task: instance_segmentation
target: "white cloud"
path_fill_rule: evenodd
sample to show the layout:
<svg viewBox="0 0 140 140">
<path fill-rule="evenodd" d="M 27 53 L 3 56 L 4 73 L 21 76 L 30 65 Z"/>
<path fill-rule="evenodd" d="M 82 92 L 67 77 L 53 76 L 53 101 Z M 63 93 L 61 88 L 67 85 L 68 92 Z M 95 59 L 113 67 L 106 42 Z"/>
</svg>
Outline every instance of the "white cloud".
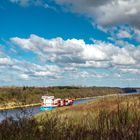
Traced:
<svg viewBox="0 0 140 140">
<path fill-rule="evenodd" d="M 129 73 L 136 74 L 140 74 L 140 69 L 128 68 L 121 68 L 123 69 L 119 69 L 124 73 Z"/>
<path fill-rule="evenodd" d="M 91 19 L 93 24 L 95 24 L 95 22 L 100 25 L 103 26 L 107 26 L 119 24 L 125 24 L 123 23 L 129 24 L 138 28 L 140 28 L 140 23 L 139 25 L 140 19 L 139 20 L 140 8 L 140 0 L 85 0 L 54 0 L 57 4 L 61 5 L 65 10 L 84 15 Z M 49 8 L 55 10 L 57 10 L 55 8 L 51 6 L 44 0 L 9 0 L 10 2 L 18 4 L 25 7 L 26 6 L 32 5 L 37 6 L 41 6 L 45 8 Z"/>
<path fill-rule="evenodd" d="M 34 6 L 38 6 L 43 7 L 47 9 L 50 9 L 54 11 L 57 11 L 56 8 L 50 5 L 44 0 L 9 0 L 11 3 L 16 4 L 17 4 L 23 7 Z"/>
<path fill-rule="evenodd" d="M 88 66 L 91 67 L 109 67 L 115 65 L 133 65 L 139 63 L 140 53 L 140 47 L 129 46 L 123 47 L 125 48 L 120 48 L 110 43 L 103 42 L 94 40 L 93 44 L 86 44 L 83 40 L 71 39 L 63 40 L 62 38 L 46 39 L 35 35 L 31 35 L 29 39 L 24 39 L 16 37 L 15 38 L 11 38 L 11 41 L 15 44 L 26 50 L 31 51 L 37 54 L 44 59 L 46 59 L 43 61 L 49 61 L 58 65 L 65 65 L 67 66 L 71 64 L 72 65 L 86 67 Z"/>
<path fill-rule="evenodd" d="M 76 76 L 78 77 L 87 78 L 104 78 L 108 76 L 107 74 L 100 74 L 93 72 L 81 71 L 83 72 L 79 72 Z"/>
<path fill-rule="evenodd" d="M 10 0 L 10 2 L 18 4 L 22 6 L 28 6 L 32 0 Z"/>
<path fill-rule="evenodd" d="M 139 42 L 140 42 L 140 30 L 138 29 L 134 29 L 134 35 L 133 35 L 135 40 Z"/>
<path fill-rule="evenodd" d="M 126 38 L 127 38 L 131 39 L 132 37 L 130 33 L 124 30 L 121 30 L 117 35 L 118 38 L 123 38 L 121 39 Z"/>
<path fill-rule="evenodd" d="M 29 80 L 29 76 L 26 74 L 22 74 L 20 75 L 19 75 L 21 79 L 25 80 Z"/>
<path fill-rule="evenodd" d="M 34 53 L 42 59 L 37 61 L 35 65 L 35 63 L 23 60 L 17 60 L 16 58 L 12 58 L 6 54 L 3 53 L 1 49 L 0 54 L 0 82 L 5 81 L 3 82 L 8 82 L 19 81 L 19 83 L 23 81 L 32 83 L 35 81 L 40 82 L 44 80 L 50 82 L 50 81 L 54 82 L 58 81 L 58 83 L 64 82 L 66 80 L 70 82 L 69 80 L 75 79 L 76 80 L 80 78 L 84 80 L 84 78 L 87 80 L 91 79 L 96 80 L 101 78 L 103 80 L 107 79 L 112 78 L 119 80 L 120 77 L 125 79 L 129 77 L 123 77 L 128 73 L 135 75 L 140 75 L 139 68 L 140 70 L 140 47 L 138 46 L 136 47 L 133 45 L 126 44 L 124 48 L 120 48 L 110 43 L 94 40 L 92 44 L 87 44 L 81 39 L 70 39 L 64 40 L 61 38 L 46 39 L 32 34 L 29 38 L 21 38 L 17 37 L 11 38 L 12 47 L 16 48 L 21 47 L 25 52 L 30 51 Z M 14 45 L 15 43 L 16 47 Z M 72 81 L 75 82 L 77 81 Z M 46 83 L 41 83 L 44 84 Z"/>
<path fill-rule="evenodd" d="M 86 61 L 85 63 L 79 64 L 71 64 L 71 66 L 75 67 L 88 68 L 107 68 L 112 67 L 112 65 L 110 61 Z"/>
<path fill-rule="evenodd" d="M 114 64 L 121 65 L 129 65 L 136 64 L 136 60 L 131 56 L 130 52 L 126 49 L 122 48 L 123 49 L 119 50 L 119 53 L 113 56 L 112 55 L 113 62 Z"/>
<path fill-rule="evenodd" d="M 79 14 L 83 14 L 90 18 L 93 22 L 96 20 L 98 24 L 103 25 L 101 26 L 106 26 L 120 24 L 125 24 L 123 23 L 129 24 L 138 28 L 140 28 L 140 23 L 139 25 L 140 19 L 139 20 L 140 8 L 140 0 L 101 0 L 93 0 L 95 1 L 88 0 L 84 1 L 86 0 L 55 0 L 57 4 L 64 6 L 67 9 L 69 9 L 69 11 L 74 12 Z"/>
<path fill-rule="evenodd" d="M 11 65 L 13 63 L 11 59 L 7 57 L 3 57 L 1 58 L 0 59 L 0 65 Z"/>
<path fill-rule="evenodd" d="M 122 43 L 120 44 L 122 47 L 127 46 L 133 45 L 134 47 L 134 45 L 129 43 L 125 40 L 123 39 L 126 39 L 132 42 L 132 41 L 135 42 L 140 42 L 140 30 L 134 27 L 122 25 L 120 26 L 118 26 L 111 28 L 106 29 L 106 32 L 112 37 L 109 37 L 107 38 L 115 43 L 120 43 L 118 42 Z"/>
<path fill-rule="evenodd" d="M 58 66 L 53 65 L 49 65 L 45 64 L 46 65 L 41 65 L 25 61 L 26 60 L 19 60 L 12 58 L 11 58 L 5 54 L 1 51 L 0 52 L 0 71 L 1 75 L 0 76 L 0 81 L 5 81 L 5 83 L 7 78 L 7 82 L 21 80 L 29 80 L 38 79 L 42 77 L 45 79 L 46 78 L 50 78 L 57 79 L 57 77 L 63 73 L 63 69 L 62 71 Z"/>
</svg>

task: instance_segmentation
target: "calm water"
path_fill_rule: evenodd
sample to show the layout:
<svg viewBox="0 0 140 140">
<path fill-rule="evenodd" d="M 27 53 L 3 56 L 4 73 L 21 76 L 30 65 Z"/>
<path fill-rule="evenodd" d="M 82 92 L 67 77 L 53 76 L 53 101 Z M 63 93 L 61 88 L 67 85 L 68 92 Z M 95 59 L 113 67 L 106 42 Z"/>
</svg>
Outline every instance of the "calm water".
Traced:
<svg viewBox="0 0 140 140">
<path fill-rule="evenodd" d="M 16 119 L 24 117 L 31 117 L 39 113 L 40 111 L 40 107 L 38 106 L 34 107 L 33 107 L 21 109 L 8 110 L 4 111 L 0 111 L 0 121 L 4 120 L 6 117 L 14 117 L 12 118 Z M 112 95 L 104 95 L 106 96 L 102 96 L 86 99 L 78 100 L 74 102 L 74 105 L 77 105 L 89 102 L 100 98 L 104 98 L 110 96 L 114 96 Z M 137 92 L 133 93 L 129 93 L 119 94 L 121 96 L 125 96 L 135 94 L 139 94 L 140 92 L 137 93 Z"/>
</svg>

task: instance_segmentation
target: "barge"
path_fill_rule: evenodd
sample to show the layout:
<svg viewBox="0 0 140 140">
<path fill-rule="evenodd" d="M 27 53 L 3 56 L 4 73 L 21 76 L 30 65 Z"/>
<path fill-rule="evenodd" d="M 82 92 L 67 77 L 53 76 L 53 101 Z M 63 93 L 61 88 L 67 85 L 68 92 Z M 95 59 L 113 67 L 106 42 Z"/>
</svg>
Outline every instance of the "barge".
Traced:
<svg viewBox="0 0 140 140">
<path fill-rule="evenodd" d="M 54 98 L 54 96 L 42 96 L 42 100 L 43 100 L 42 104 L 40 108 L 41 111 L 47 111 L 52 110 L 59 107 L 68 106 L 72 105 L 74 102 L 74 100 L 72 99 L 68 99 Z"/>
</svg>

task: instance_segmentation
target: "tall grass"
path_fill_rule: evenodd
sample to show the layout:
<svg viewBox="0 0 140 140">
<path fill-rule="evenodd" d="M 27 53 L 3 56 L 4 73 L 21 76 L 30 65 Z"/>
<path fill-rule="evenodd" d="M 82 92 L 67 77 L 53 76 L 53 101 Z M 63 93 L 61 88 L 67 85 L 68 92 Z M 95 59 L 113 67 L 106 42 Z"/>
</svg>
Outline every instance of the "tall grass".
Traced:
<svg viewBox="0 0 140 140">
<path fill-rule="evenodd" d="M 125 99 L 119 99 L 102 101 L 95 103 L 90 103 L 88 104 L 70 108 L 61 109 L 57 111 L 53 111 L 49 113 L 46 113 L 36 118 L 28 119 L 23 118 L 17 121 L 11 118 L 7 119 L 0 123 L 0 139 L 3 140 L 140 140 L 140 126 L 139 97 L 131 100 L 128 98 L 129 102 L 124 102 Z M 105 103 L 110 105 L 107 107 L 105 108 L 103 107 Z M 99 108 L 94 109 L 93 107 L 97 106 L 99 104 Z"/>
</svg>

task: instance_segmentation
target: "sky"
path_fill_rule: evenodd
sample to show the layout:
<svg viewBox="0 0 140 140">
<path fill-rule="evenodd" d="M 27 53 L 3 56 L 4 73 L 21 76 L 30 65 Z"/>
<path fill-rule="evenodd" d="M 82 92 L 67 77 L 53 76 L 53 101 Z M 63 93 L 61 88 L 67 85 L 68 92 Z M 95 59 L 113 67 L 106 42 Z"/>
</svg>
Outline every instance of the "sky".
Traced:
<svg viewBox="0 0 140 140">
<path fill-rule="evenodd" d="M 140 11 L 140 0 L 63 0 L 1 0 L 0 3 L 0 86 L 80 86 L 100 86 L 123 87 L 140 87 L 140 17 L 139 19 Z"/>
</svg>

